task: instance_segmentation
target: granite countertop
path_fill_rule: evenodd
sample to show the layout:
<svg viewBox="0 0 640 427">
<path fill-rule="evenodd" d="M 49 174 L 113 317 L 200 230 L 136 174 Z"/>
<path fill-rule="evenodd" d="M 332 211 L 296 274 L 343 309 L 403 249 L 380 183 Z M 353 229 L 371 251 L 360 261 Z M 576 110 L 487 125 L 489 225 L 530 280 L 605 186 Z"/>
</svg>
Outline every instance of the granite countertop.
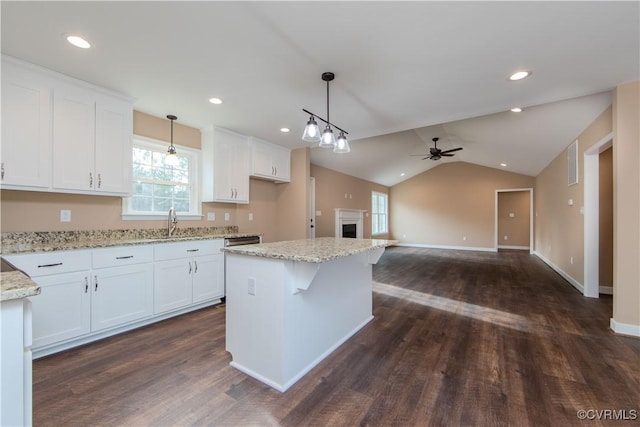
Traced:
<svg viewBox="0 0 640 427">
<path fill-rule="evenodd" d="M 398 242 L 394 240 L 372 239 L 359 239 L 326 237 L 322 238 L 296 240 L 250 245 L 228 247 L 222 248 L 224 252 L 243 255 L 317 263 L 320 263 L 355 254 L 393 245 Z"/>
<path fill-rule="evenodd" d="M 1 255 L 81 249 L 86 249 L 159 243 L 230 238 L 261 235 L 258 233 L 239 233 L 236 225 L 228 227 L 198 227 L 179 229 L 171 238 L 166 237 L 167 229 L 116 230 L 73 231 L 63 232 L 16 232 L 2 233 Z"/>
<path fill-rule="evenodd" d="M 4 272 L 0 273 L 0 301 L 5 301 L 28 297 L 37 295 L 41 293 L 41 288 L 27 276 L 23 273 L 19 271 L 13 271 L 9 272 Z"/>
</svg>

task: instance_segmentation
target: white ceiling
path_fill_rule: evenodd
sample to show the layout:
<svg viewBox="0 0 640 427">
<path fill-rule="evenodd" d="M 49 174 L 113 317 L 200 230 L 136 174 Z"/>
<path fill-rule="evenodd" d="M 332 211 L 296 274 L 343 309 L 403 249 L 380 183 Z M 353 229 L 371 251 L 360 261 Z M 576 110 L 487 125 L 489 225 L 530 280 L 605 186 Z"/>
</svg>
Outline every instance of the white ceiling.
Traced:
<svg viewBox="0 0 640 427">
<path fill-rule="evenodd" d="M 178 115 L 178 122 L 199 128 L 212 124 L 293 148 L 306 146 L 300 139 L 307 118 L 301 107 L 326 117 L 326 86 L 319 76 L 326 70 L 337 75 L 331 86 L 331 121 L 349 131 L 352 153 L 340 155 L 314 147 L 311 162 L 386 185 L 393 185 L 438 163 L 409 155 L 425 153 L 432 137 L 441 137 L 441 148 L 465 147 L 453 159 L 495 167 L 504 162 L 511 171 L 535 176 L 610 104 L 610 91 L 619 84 L 640 79 L 640 2 L 168 2 L 1 2 L 3 53 L 136 97 L 135 109 L 159 116 Z M 61 34 L 79 32 L 96 46 L 83 51 L 67 44 Z M 507 77 L 517 69 L 531 70 L 534 74 L 521 82 L 510 82 Z M 522 114 L 504 112 L 514 105 L 526 108 Z M 214 95 L 225 101 L 217 107 L 206 100 Z M 288 135 L 278 131 L 283 125 L 292 129 Z"/>
</svg>

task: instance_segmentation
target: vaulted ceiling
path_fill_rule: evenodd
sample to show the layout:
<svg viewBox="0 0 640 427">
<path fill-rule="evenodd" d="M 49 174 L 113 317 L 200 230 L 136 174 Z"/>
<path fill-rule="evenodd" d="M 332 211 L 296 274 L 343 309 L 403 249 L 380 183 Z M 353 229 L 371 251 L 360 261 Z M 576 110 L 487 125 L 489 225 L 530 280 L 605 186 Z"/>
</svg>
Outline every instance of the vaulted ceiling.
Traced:
<svg viewBox="0 0 640 427">
<path fill-rule="evenodd" d="M 453 159 L 505 169 L 529 175 L 536 175 L 610 104 L 610 91 L 621 83 L 640 79 L 639 2 L 176 2 L 2 2 L 2 53 L 135 97 L 135 109 L 159 116 L 178 115 L 178 122 L 199 128 L 212 124 L 293 148 L 312 146 L 299 139 L 308 116 L 300 110 L 306 108 L 324 117 L 326 113 L 326 86 L 319 76 L 326 70 L 337 75 L 331 86 L 331 121 L 349 132 L 352 153 L 339 155 L 317 147 L 310 150 L 313 163 L 386 185 L 392 185 L 438 164 L 412 155 L 426 153 L 433 137 L 441 137 L 440 148 L 465 147 Z M 84 51 L 67 44 L 64 33 L 80 33 L 95 46 Z M 508 81 L 509 74 L 524 68 L 534 74 L 519 82 Z M 223 99 L 221 106 L 208 103 L 211 96 Z M 525 109 L 521 114 L 508 111 L 514 105 Z M 288 134 L 279 132 L 283 126 L 292 129 Z"/>
</svg>

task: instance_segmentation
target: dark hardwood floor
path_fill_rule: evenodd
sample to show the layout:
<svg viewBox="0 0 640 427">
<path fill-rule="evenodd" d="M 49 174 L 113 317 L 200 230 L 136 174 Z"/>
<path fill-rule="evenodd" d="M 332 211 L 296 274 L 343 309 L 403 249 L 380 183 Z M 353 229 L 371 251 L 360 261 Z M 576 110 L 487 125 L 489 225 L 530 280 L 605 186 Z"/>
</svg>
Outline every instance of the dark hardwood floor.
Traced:
<svg viewBox="0 0 640 427">
<path fill-rule="evenodd" d="M 35 361 L 34 366 L 34 426 L 140 425 L 187 425 L 382 426 L 447 425 L 494 426 L 640 425 L 640 340 L 614 335 L 608 327 L 612 311 L 612 298 L 587 299 L 534 256 L 520 252 L 481 253 L 396 247 L 388 249 L 374 269 L 374 320 L 286 392 L 280 393 L 228 366 L 232 357 L 224 350 L 225 307 L 212 307 Z M 577 413 L 583 409 L 590 419 L 581 421 Z"/>
</svg>

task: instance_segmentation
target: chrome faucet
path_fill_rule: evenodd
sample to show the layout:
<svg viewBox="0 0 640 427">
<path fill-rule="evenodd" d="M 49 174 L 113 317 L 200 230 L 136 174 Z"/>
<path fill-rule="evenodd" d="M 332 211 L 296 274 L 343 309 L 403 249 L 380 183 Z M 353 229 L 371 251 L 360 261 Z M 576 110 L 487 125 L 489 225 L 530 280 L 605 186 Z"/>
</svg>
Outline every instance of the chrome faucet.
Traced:
<svg viewBox="0 0 640 427">
<path fill-rule="evenodd" d="M 172 207 L 171 207 L 168 214 L 168 226 L 167 224 L 168 237 L 171 237 L 174 232 L 177 228 L 178 219 L 174 208 Z"/>
</svg>

